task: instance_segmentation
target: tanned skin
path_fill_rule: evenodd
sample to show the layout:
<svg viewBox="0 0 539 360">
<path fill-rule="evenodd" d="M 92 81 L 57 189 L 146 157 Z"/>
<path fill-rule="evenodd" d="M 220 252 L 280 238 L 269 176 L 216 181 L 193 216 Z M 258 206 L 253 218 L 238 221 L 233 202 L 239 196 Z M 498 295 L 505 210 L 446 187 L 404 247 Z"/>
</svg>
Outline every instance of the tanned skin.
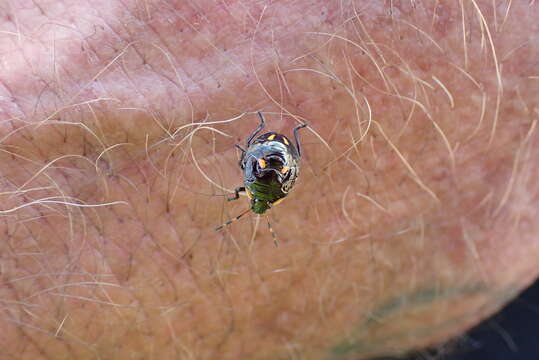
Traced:
<svg viewBox="0 0 539 360">
<path fill-rule="evenodd" d="M 539 154 L 539 1 L 446 0 L 384 1 L 291 0 L 273 1 L 205 0 L 190 1 L 76 0 L 7 1 L 0 3 L 0 356 L 4 359 L 214 359 L 226 360 L 305 359 L 358 360 L 444 343 L 495 312 L 537 277 L 538 272 Z M 259 109 L 265 115 L 267 130 L 291 136 L 293 127 L 309 122 L 302 132 L 301 176 L 283 203 L 267 211 L 280 242 L 276 249 L 262 218 L 250 213 L 218 233 L 214 229 L 250 207 L 247 197 L 228 203 L 242 179 L 237 147 L 253 131 Z"/>
</svg>

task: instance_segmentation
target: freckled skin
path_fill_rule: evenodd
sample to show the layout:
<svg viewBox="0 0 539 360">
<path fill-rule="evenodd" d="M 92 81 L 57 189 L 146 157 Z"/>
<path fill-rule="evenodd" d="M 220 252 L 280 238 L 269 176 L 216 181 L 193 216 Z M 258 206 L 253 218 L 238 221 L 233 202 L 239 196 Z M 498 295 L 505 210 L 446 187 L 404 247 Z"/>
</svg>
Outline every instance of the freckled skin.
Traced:
<svg viewBox="0 0 539 360">
<path fill-rule="evenodd" d="M 270 208 L 273 203 L 287 196 L 288 192 L 292 189 L 299 174 L 299 165 L 300 157 L 295 147 L 291 144 L 290 140 L 283 135 L 272 132 L 268 132 L 255 139 L 244 155 L 241 161 L 241 166 L 244 172 L 244 184 L 247 190 L 252 194 L 251 205 L 252 211 L 258 214 L 263 214 Z M 262 169 L 257 159 L 266 159 L 266 167 Z M 286 171 L 282 172 L 283 167 Z"/>
</svg>

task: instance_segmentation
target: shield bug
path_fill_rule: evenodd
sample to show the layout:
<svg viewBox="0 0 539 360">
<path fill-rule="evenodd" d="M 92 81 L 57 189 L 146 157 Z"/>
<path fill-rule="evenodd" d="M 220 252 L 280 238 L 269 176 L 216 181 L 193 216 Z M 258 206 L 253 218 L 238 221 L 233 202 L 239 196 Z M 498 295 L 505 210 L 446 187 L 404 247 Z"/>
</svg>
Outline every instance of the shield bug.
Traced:
<svg viewBox="0 0 539 360">
<path fill-rule="evenodd" d="M 250 210 L 257 214 L 263 214 L 273 206 L 281 202 L 288 194 L 293 187 L 299 174 L 301 151 L 298 131 L 308 125 L 304 123 L 294 128 L 293 132 L 295 141 L 295 145 L 284 135 L 270 131 L 256 137 L 265 128 L 265 121 L 262 113 L 258 112 L 260 124 L 246 140 L 246 150 L 238 144 L 234 145 L 242 152 L 239 165 L 243 172 L 244 186 L 237 187 L 233 196 L 227 199 L 230 201 L 239 199 L 240 192 L 245 192 L 250 200 L 251 208 L 215 229 L 219 230 L 239 219 Z M 277 247 L 276 237 L 268 218 L 268 226 Z"/>
</svg>

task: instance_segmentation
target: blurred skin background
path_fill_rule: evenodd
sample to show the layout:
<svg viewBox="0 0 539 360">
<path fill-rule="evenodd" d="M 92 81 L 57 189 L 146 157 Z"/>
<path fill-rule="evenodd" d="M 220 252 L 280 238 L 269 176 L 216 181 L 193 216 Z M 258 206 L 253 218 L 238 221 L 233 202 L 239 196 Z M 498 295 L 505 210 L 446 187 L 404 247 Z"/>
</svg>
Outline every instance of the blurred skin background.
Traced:
<svg viewBox="0 0 539 360">
<path fill-rule="evenodd" d="M 400 354 L 445 342 L 497 311 L 537 277 L 538 205 L 539 34 L 539 4 L 534 1 L 411 1 L 249 1 L 227 0 L 177 1 L 44 1 L 5 1 L 0 4 L 0 228 L 0 348 L 5 359 L 152 359 L 363 359 Z M 248 208 L 246 197 L 230 203 L 225 200 L 243 180 L 234 143 L 243 143 L 257 126 L 256 110 L 263 111 L 269 130 L 288 135 L 302 121 L 311 125 L 302 131 L 303 156 L 299 181 L 287 199 L 268 213 L 281 246 L 275 248 L 263 217 L 249 215 L 219 233 L 213 229 Z"/>
</svg>

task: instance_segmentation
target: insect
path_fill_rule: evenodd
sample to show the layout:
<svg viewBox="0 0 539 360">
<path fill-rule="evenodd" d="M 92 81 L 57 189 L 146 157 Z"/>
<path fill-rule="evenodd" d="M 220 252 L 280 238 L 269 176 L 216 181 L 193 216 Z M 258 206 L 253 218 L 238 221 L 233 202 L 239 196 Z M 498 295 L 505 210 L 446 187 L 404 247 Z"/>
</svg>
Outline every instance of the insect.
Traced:
<svg viewBox="0 0 539 360">
<path fill-rule="evenodd" d="M 294 128 L 293 132 L 295 141 L 295 145 L 284 135 L 273 132 L 268 132 L 256 137 L 265 127 L 265 121 L 262 113 L 258 112 L 260 124 L 246 140 L 246 150 L 238 144 L 234 145 L 242 152 L 239 165 L 243 172 L 244 186 L 236 187 L 234 196 L 227 198 L 230 201 L 239 199 L 240 192 L 245 192 L 250 200 L 251 207 L 233 219 L 216 228 L 217 231 L 229 225 L 240 218 L 251 210 L 257 214 L 263 214 L 273 206 L 283 201 L 293 187 L 299 174 L 301 152 L 298 131 L 308 125 L 304 123 Z M 276 236 L 266 216 L 269 231 L 272 235 L 275 245 L 277 246 Z"/>
</svg>

